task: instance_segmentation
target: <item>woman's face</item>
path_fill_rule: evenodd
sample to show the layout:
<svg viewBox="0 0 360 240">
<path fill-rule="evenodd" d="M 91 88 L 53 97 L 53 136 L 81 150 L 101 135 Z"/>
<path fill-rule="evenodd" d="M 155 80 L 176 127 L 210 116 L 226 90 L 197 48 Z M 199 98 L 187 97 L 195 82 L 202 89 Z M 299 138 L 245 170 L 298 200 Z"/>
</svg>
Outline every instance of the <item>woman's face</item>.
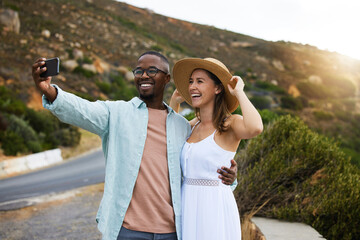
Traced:
<svg viewBox="0 0 360 240">
<path fill-rule="evenodd" d="M 209 106 L 213 107 L 215 99 L 215 95 L 219 93 L 219 89 L 214 82 L 208 75 L 206 71 L 201 69 L 198 69 L 194 70 L 189 80 L 189 93 L 191 97 L 193 107 L 199 108 L 210 105 Z"/>
</svg>

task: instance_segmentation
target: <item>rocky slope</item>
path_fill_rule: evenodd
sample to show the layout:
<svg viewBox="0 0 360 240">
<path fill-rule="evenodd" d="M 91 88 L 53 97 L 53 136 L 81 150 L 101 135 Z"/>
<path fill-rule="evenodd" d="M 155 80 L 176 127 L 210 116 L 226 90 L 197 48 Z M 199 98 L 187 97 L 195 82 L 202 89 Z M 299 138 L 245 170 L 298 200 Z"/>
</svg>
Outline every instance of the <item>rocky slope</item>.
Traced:
<svg viewBox="0 0 360 240">
<path fill-rule="evenodd" d="M 284 42 L 270 42 L 231 32 L 217 29 L 213 27 L 195 24 L 159 15 L 149 10 L 137 8 L 123 3 L 109 0 L 101 0 L 95 1 L 89 0 L 73 1 L 59 0 L 39 2 L 35 4 L 29 0 L 11 1 L 7 0 L 2 2 L 1 9 L 14 9 L 18 14 L 20 27 L 3 27 L 1 34 L 1 42 L 0 47 L 1 61 L 0 75 L 2 84 L 13 85 L 20 91 L 25 92 L 31 84 L 30 73 L 30 66 L 35 59 L 40 56 L 50 57 L 59 56 L 63 63 L 69 60 L 86 56 L 92 60 L 92 66 L 85 66 L 100 75 L 113 67 L 122 69 L 131 68 L 139 55 L 146 50 L 155 49 L 160 51 L 167 55 L 172 63 L 185 56 L 205 57 L 209 56 L 221 59 L 233 72 L 244 73 L 242 75 L 266 81 L 273 81 L 288 90 L 298 82 L 306 80 L 326 85 L 339 87 L 350 82 L 357 88 L 360 81 L 360 62 L 338 54 L 319 50 L 315 47 Z M 69 61 L 67 71 L 63 70 L 59 79 L 63 85 L 76 91 L 89 92 L 96 96 L 97 89 L 91 81 L 70 72 L 76 64 L 71 65 Z"/>
<path fill-rule="evenodd" d="M 232 32 L 159 15 L 148 9 L 142 9 L 123 3 L 110 0 L 81 0 L 77 1 L 57 0 L 36 2 L 23 0 L 3 0 L 0 4 L 0 84 L 12 89 L 17 96 L 33 108 L 41 108 L 39 93 L 34 88 L 31 76 L 31 64 L 40 56 L 48 58 L 58 56 L 61 61 L 61 74 L 53 81 L 66 90 L 74 92 L 89 99 L 127 99 L 136 93 L 133 88 L 131 68 L 135 65 L 138 56 L 145 51 L 156 50 L 166 55 L 172 64 L 183 57 L 215 57 L 224 62 L 234 74 L 241 75 L 248 85 L 278 86 L 294 97 L 302 97 L 302 101 L 307 101 L 305 108 L 298 108 L 296 113 L 308 122 L 311 126 L 324 132 L 330 129 L 331 135 L 335 136 L 338 128 L 359 112 L 360 61 L 333 52 L 323 51 L 312 46 L 286 42 L 271 42 Z M 271 93 L 258 91 L 254 93 L 249 91 L 250 95 L 262 94 L 272 102 L 270 106 L 275 107 L 281 104 L 281 96 Z M 344 129 L 349 139 L 360 138 L 360 133 L 353 137 L 350 125 Z M 170 85 L 165 98 L 170 96 L 174 86 Z M 314 116 L 314 110 L 321 112 Z"/>
</svg>

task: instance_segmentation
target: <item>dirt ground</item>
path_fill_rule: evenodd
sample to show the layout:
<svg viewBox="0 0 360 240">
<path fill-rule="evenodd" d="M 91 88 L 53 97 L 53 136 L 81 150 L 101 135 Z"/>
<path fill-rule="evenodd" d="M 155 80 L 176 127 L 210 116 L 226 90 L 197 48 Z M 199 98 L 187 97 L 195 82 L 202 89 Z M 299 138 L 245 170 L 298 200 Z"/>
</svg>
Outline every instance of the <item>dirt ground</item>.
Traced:
<svg viewBox="0 0 360 240">
<path fill-rule="evenodd" d="M 48 240 L 52 239 L 63 240 L 76 240 L 80 239 L 95 240 L 101 239 L 101 235 L 97 228 L 95 218 L 101 199 L 103 193 L 104 183 L 84 187 L 51 196 L 43 196 L 33 202 L 39 202 L 32 206 L 26 207 L 21 209 L 8 211 L 0 211 L 0 240 Z M 250 219 L 244 218 L 242 224 L 242 240 L 264 240 L 265 238 L 257 226 L 252 223 Z"/>
<path fill-rule="evenodd" d="M 37 239 L 41 240 L 56 239 L 66 240 L 75 239 L 85 239 L 90 240 L 101 239 L 101 235 L 97 228 L 95 218 L 103 192 L 104 184 L 98 184 L 73 190 L 60 194 L 55 197 L 42 197 L 41 202 L 36 205 L 17 210 L 7 211 L 0 211 L 0 239 L 5 240 L 33 240 Z"/>
</svg>

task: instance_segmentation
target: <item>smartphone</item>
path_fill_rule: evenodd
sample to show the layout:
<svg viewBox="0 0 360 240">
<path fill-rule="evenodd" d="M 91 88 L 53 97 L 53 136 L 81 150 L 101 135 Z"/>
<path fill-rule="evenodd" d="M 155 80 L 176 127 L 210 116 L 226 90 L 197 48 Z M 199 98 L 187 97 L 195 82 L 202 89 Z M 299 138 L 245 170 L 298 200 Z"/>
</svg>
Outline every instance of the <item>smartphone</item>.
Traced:
<svg viewBox="0 0 360 240">
<path fill-rule="evenodd" d="M 40 74 L 40 77 L 45 77 L 54 76 L 59 74 L 59 65 L 60 61 L 58 57 L 54 57 L 56 58 L 53 58 L 45 60 L 45 64 L 40 68 L 46 67 L 47 69 L 46 71 Z"/>
</svg>

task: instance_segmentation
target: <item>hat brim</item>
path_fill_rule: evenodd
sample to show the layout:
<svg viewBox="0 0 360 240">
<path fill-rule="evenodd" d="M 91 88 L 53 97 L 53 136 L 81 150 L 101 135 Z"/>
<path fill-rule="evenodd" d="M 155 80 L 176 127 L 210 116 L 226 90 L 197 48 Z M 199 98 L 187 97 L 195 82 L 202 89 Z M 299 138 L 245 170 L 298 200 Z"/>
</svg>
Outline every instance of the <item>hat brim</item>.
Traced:
<svg viewBox="0 0 360 240">
<path fill-rule="evenodd" d="M 182 59 L 175 63 L 173 70 L 173 77 L 176 87 L 178 91 L 182 96 L 188 104 L 192 106 L 192 102 L 191 97 L 189 93 L 189 80 L 193 71 L 196 69 L 203 69 L 207 70 L 217 76 L 222 83 L 224 87 L 225 91 L 225 100 L 227 104 L 227 107 L 230 113 L 235 111 L 239 105 L 237 98 L 230 93 L 228 87 L 229 82 L 234 89 L 236 83 L 230 83 L 232 76 L 230 72 L 217 64 L 213 62 L 209 61 L 205 59 L 195 58 L 186 58 Z"/>
</svg>

